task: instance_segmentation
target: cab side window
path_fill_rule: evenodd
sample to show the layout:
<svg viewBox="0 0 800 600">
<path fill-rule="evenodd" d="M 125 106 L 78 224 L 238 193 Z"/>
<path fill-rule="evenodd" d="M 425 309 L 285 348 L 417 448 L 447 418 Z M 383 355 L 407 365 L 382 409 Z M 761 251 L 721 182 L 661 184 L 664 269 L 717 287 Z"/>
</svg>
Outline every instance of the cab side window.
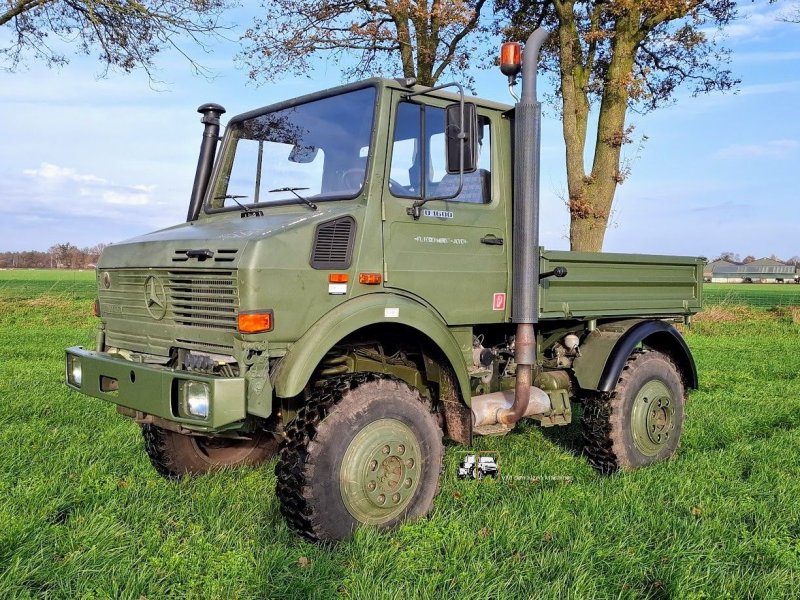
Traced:
<svg viewBox="0 0 800 600">
<path fill-rule="evenodd" d="M 389 187 L 392 194 L 398 197 L 435 199 L 442 198 L 457 202 L 486 203 L 491 202 L 491 127 L 488 117 L 479 116 L 478 130 L 480 151 L 477 170 L 471 173 L 464 173 L 461 191 L 455 197 L 461 179 L 458 174 L 446 174 L 445 112 L 443 108 L 419 105 L 404 101 L 398 107 L 393 143 Z"/>
</svg>

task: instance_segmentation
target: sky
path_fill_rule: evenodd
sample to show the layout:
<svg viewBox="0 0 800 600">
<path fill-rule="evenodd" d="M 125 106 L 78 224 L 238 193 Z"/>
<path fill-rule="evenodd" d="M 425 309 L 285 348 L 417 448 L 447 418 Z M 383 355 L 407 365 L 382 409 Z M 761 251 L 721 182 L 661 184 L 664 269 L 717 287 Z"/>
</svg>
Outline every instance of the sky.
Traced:
<svg viewBox="0 0 800 600">
<path fill-rule="evenodd" d="M 287 78 L 258 87 L 236 61 L 236 41 L 218 41 L 207 55 L 197 49 L 192 55 L 215 74 L 213 78 L 198 77 L 178 53 L 166 53 L 157 59 L 156 85 L 144 73 L 100 75 L 102 68 L 94 58 L 74 57 L 68 65 L 54 70 L 30 60 L 26 68 L 13 73 L 0 71 L 3 140 L 0 144 L 0 250 L 45 250 L 56 243 L 70 242 L 81 247 L 115 242 L 184 221 L 191 191 L 202 130 L 196 108 L 204 102 L 214 101 L 228 108 L 225 117 L 342 83 L 338 65 L 321 61 L 311 78 Z M 789 3 L 770 4 L 742 2 L 739 19 L 725 30 L 727 46 L 733 50 L 732 70 L 742 81 L 736 93 L 694 96 L 682 89 L 672 106 L 644 115 L 631 114 L 635 143 L 625 148 L 632 174 L 618 190 L 603 250 L 715 257 L 724 251 L 759 257 L 774 254 L 782 258 L 800 255 L 800 219 L 797 212 L 800 148 L 800 25 L 781 22 L 778 17 L 788 10 Z M 542 126 L 541 241 L 547 249 L 569 248 L 563 137 L 559 120 L 548 110 Z M 476 70 L 476 95 L 512 104 L 504 77 L 495 69 Z"/>
</svg>

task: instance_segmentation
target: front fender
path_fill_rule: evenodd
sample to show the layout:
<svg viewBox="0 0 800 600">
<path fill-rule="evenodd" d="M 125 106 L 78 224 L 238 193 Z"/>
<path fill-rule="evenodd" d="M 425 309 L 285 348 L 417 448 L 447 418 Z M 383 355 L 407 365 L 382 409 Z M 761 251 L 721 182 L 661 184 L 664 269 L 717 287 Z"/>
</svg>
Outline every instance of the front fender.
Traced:
<svg viewBox="0 0 800 600">
<path fill-rule="evenodd" d="M 304 389 L 315 369 L 325 355 L 334 345 L 353 332 L 370 325 L 381 323 L 401 324 L 413 328 L 428 337 L 442 352 L 450 362 L 456 375 L 464 402 L 469 406 L 471 397 L 467 369 L 460 346 L 442 319 L 428 307 L 407 297 L 389 293 L 377 293 L 358 297 L 341 304 L 318 320 L 288 351 L 275 368 L 272 377 L 277 396 L 285 398 L 296 396 Z"/>
<path fill-rule="evenodd" d="M 690 350 L 680 333 L 670 324 L 659 320 L 648 320 L 632 319 L 602 325 L 588 335 L 581 346 L 581 356 L 574 360 L 573 369 L 581 389 L 609 392 L 613 389 L 630 354 L 640 344 L 665 354 L 676 364 L 688 389 L 696 389 L 698 385 L 696 366 Z"/>
</svg>

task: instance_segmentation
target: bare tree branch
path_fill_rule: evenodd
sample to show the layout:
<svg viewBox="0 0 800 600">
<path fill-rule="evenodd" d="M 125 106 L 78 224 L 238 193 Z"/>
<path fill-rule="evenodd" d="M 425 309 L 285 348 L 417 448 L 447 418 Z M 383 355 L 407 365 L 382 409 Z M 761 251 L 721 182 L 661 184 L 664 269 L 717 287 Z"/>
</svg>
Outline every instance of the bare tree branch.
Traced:
<svg viewBox="0 0 800 600">
<path fill-rule="evenodd" d="M 219 21 L 230 0 L 8 0 L 0 4 L 0 25 L 11 29 L 8 45 L 0 48 L 0 68 L 12 71 L 28 58 L 44 61 L 47 65 L 58 65 L 68 62 L 62 47 L 71 47 L 76 54 L 91 54 L 96 51 L 105 73 L 115 67 L 126 72 L 141 68 L 152 78 L 155 56 L 166 48 L 174 49 L 187 58 L 196 71 L 202 72 L 203 68 L 191 58 L 184 45 L 187 41 L 205 50 L 204 41 L 228 29 Z"/>
<path fill-rule="evenodd" d="M 408 77 L 416 77 L 421 84 L 432 85 L 448 70 L 461 79 L 470 79 L 465 69 L 471 50 L 489 30 L 480 24 L 486 0 L 262 0 L 263 14 L 244 35 L 245 48 L 240 57 L 249 68 L 251 77 L 259 82 L 272 80 L 288 72 L 309 73 L 314 58 L 338 57 L 343 50 L 358 50 L 362 53 L 357 64 L 345 68 L 345 76 L 370 74 L 387 68 Z"/>
</svg>

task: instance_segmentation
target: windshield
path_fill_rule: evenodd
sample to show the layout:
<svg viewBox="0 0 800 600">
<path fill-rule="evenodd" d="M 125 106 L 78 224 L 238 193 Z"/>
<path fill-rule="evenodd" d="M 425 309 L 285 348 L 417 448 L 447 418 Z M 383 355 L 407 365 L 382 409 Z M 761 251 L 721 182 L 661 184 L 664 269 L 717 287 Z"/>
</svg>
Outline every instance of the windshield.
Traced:
<svg viewBox="0 0 800 600">
<path fill-rule="evenodd" d="M 241 209 L 245 206 L 300 202 L 298 195 L 307 200 L 321 201 L 354 197 L 360 193 L 365 181 L 376 91 L 374 87 L 368 87 L 264 114 L 229 125 L 227 133 L 228 137 L 218 174 L 212 188 L 209 203 L 211 209 Z"/>
</svg>

